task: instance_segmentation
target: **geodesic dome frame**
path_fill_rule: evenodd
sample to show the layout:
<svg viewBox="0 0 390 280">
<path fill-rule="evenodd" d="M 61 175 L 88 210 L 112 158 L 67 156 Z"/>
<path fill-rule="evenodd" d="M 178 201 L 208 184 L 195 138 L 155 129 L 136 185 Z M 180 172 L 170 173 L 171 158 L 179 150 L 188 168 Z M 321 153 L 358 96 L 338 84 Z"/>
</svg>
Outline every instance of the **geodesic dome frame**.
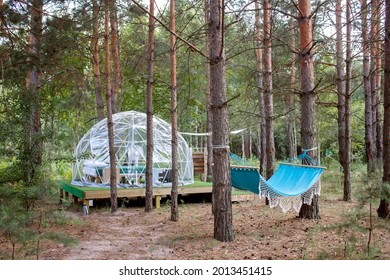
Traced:
<svg viewBox="0 0 390 280">
<path fill-rule="evenodd" d="M 141 187 L 145 186 L 146 158 L 146 114 L 134 111 L 117 113 L 113 115 L 114 144 L 116 155 L 116 167 L 118 186 L 123 187 L 137 186 Z M 74 153 L 75 161 L 72 168 L 72 184 L 80 186 L 109 186 L 110 169 L 109 162 L 109 153 L 107 119 L 104 119 L 95 125 L 82 137 L 77 146 Z M 153 186 L 171 186 L 172 177 L 171 142 L 171 125 L 158 117 L 153 117 Z M 178 169 L 179 185 L 185 185 L 194 183 L 194 177 L 192 156 L 192 152 L 187 143 L 179 132 L 178 137 Z"/>
</svg>

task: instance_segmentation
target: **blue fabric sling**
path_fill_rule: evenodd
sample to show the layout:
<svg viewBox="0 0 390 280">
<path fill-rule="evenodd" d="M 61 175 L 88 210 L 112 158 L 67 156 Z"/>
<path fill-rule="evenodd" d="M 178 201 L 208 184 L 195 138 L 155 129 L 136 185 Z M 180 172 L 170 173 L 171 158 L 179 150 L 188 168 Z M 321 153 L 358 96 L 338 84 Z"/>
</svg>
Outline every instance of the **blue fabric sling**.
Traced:
<svg viewBox="0 0 390 280">
<path fill-rule="evenodd" d="M 248 166 L 246 161 L 233 154 L 231 155 L 232 163 L 241 165 L 231 165 L 231 182 L 232 186 L 238 189 L 248 191 L 268 198 L 270 207 L 279 206 L 285 212 L 292 208 L 299 212 L 300 208 L 303 203 L 310 204 L 314 195 L 319 195 L 320 191 L 320 177 L 325 168 L 320 166 L 314 159 L 307 155 L 306 150 L 304 153 L 293 159 L 280 163 L 278 168 L 271 178 L 267 180 L 260 175 L 259 168 Z M 298 164 L 293 162 L 298 162 Z"/>
</svg>

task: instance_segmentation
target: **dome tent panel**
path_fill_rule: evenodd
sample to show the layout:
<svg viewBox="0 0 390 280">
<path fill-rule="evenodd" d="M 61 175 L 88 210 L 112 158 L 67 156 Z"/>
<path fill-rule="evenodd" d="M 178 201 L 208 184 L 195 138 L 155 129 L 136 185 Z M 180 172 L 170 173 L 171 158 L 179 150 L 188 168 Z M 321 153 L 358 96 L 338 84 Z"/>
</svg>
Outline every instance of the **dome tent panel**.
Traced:
<svg viewBox="0 0 390 280">
<path fill-rule="evenodd" d="M 114 147 L 116 152 L 117 172 L 120 176 L 118 179 L 118 186 L 126 187 L 136 185 L 141 187 L 145 185 L 146 151 L 147 132 L 146 127 L 146 114 L 133 111 L 117 113 L 113 115 Z M 92 127 L 80 140 L 75 150 L 75 160 L 72 170 L 72 184 L 83 186 L 109 186 L 109 157 L 107 120 L 104 119 Z M 171 154 L 171 125 L 157 117 L 153 117 L 153 186 L 171 186 L 171 178 L 167 178 L 171 172 L 172 165 Z M 182 136 L 178 133 L 178 168 L 179 184 L 182 185 L 192 184 L 194 181 L 192 156 L 192 152 L 188 145 Z"/>
</svg>

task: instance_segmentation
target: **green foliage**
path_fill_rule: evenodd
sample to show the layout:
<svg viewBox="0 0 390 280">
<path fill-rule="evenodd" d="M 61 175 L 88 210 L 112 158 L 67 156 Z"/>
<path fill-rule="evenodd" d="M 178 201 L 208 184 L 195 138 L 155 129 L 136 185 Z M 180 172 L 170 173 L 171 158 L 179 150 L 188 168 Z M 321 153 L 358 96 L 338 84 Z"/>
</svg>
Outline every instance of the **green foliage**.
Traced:
<svg viewBox="0 0 390 280">
<path fill-rule="evenodd" d="M 382 185 L 380 194 L 380 198 L 383 200 L 390 201 L 390 183 L 388 182 L 382 182 Z"/>
<path fill-rule="evenodd" d="M 382 183 L 382 172 L 378 169 L 373 172 L 368 173 L 366 172 L 361 174 L 361 179 L 363 183 L 360 188 L 359 190 L 359 194 L 357 198 L 359 202 L 359 206 L 362 208 L 366 205 L 368 204 L 375 203 L 378 198 L 380 198 L 380 195 Z"/>
<path fill-rule="evenodd" d="M 11 254 L 10 252 L 10 258 L 15 259 L 15 248 L 16 244 L 25 244 L 32 235 L 30 230 L 28 226 L 31 217 L 31 213 L 24 211 L 23 203 L 22 199 L 18 199 L 18 195 L 20 191 L 15 184 L 6 183 L 0 185 L 0 231 L 5 238 L 11 243 L 13 249 Z"/>
<path fill-rule="evenodd" d="M 20 181 L 21 179 L 22 181 L 22 171 L 19 165 L 18 167 L 15 163 L 6 165 L 8 163 L 4 162 L 3 163 L 3 167 L 0 168 L 0 186 L 5 184 L 8 183 L 15 183 Z"/>
<path fill-rule="evenodd" d="M 37 232 L 32 225 L 36 226 L 36 218 L 47 202 L 55 199 L 56 190 L 51 186 L 51 179 L 71 179 L 71 166 L 73 150 L 84 133 L 97 122 L 94 79 L 89 48 L 92 24 L 91 3 L 87 1 L 74 3 L 70 9 L 66 1 L 51 1 L 45 17 L 41 43 L 39 68 L 40 72 L 39 100 L 32 98 L 24 85 L 31 64 L 25 62 L 32 58 L 28 53 L 30 25 L 29 8 L 24 2 L 8 1 L 1 8 L 2 15 L 11 28 L 0 29 L 0 47 L 2 71 L 0 81 L 0 186 L 1 230 L 12 243 L 24 244 L 49 238 L 49 234 Z M 251 134 L 254 152 L 258 147 L 259 109 L 256 76 L 257 69 L 254 36 L 254 11 L 240 11 L 247 3 L 241 0 L 226 2 L 225 28 L 226 67 L 230 130 L 246 128 Z M 315 63 L 317 103 L 317 139 L 320 144 L 322 164 L 329 168 L 322 178 L 330 195 L 340 197 L 342 190 L 342 171 L 338 162 L 336 73 L 335 62 L 335 39 L 324 32 L 329 25 L 329 6 L 331 1 L 318 6 L 314 32 L 316 43 Z M 122 5 L 118 10 L 120 18 L 120 52 L 123 78 L 122 111 L 130 110 L 145 111 L 147 24 L 148 16 L 134 5 L 130 3 L 125 9 Z M 206 132 L 206 59 L 178 39 L 177 44 L 177 82 L 179 131 L 190 132 Z M 283 161 L 286 157 L 286 124 L 289 117 L 287 103 L 290 92 L 291 56 L 291 41 L 290 18 L 273 10 L 273 46 L 272 53 L 274 113 L 274 129 L 276 158 Z M 353 59 L 352 84 L 351 113 L 353 190 L 359 198 L 361 210 L 366 212 L 368 204 L 377 202 L 378 197 L 390 198 L 389 184 L 381 185 L 380 179 L 359 176 L 365 172 L 364 107 L 364 94 L 361 84 L 361 61 Z M 170 86 L 169 33 L 158 24 L 156 31 L 154 88 L 154 113 L 165 120 L 170 121 Z M 179 35 L 204 52 L 207 34 L 202 1 L 187 1 L 181 0 L 176 3 L 176 24 Z M 41 130 L 35 138 L 31 134 L 31 111 L 37 104 L 41 111 Z M 345 236 L 347 252 L 357 251 L 361 236 Z M 299 110 L 299 94 L 295 94 L 296 107 L 294 118 L 297 128 L 298 147 L 301 116 Z M 242 135 L 230 137 L 232 152 L 241 151 Z M 37 166 L 33 159 L 36 154 L 37 143 L 42 143 L 42 164 Z M 169 9 L 165 9 L 157 16 L 164 22 L 169 22 Z M 288 2 L 277 2 L 278 8 L 287 12 L 292 8 Z M 42 225 L 61 222 L 62 218 L 50 220 L 45 213 Z M 365 219 L 364 215 L 355 213 L 354 218 L 343 227 L 352 227 L 352 221 Z M 103 41 L 100 37 L 100 60 L 103 68 Z M 258 161 L 254 156 L 248 164 L 258 166 Z M 299 74 L 294 88 L 299 92 Z M 61 240 L 60 236 L 53 234 L 52 239 Z"/>
<path fill-rule="evenodd" d="M 355 181 L 354 187 L 356 192 L 357 203 L 347 211 L 343 213 L 341 221 L 336 223 L 329 227 L 319 227 L 319 232 L 325 231 L 326 232 L 330 231 L 335 232 L 342 240 L 342 244 L 337 248 L 337 258 L 348 259 L 378 259 L 381 255 L 381 241 L 376 239 L 375 231 L 381 229 L 390 230 L 390 225 L 377 217 L 373 207 L 376 206 L 381 195 L 382 184 L 381 173 L 377 171 L 369 174 L 363 171 L 359 172 L 355 171 L 353 180 Z M 332 188 L 332 185 L 336 185 L 335 180 L 336 176 L 324 173 L 323 182 L 326 184 L 327 192 L 341 191 L 342 187 Z M 332 252 L 325 250 L 321 250 L 317 257 L 320 259 L 328 259 Z"/>
<path fill-rule="evenodd" d="M 22 258 L 22 259 L 34 257 L 39 258 L 40 249 L 46 240 L 49 240 L 69 246 L 77 244 L 77 240 L 59 231 L 53 231 L 51 227 L 55 225 L 60 226 L 75 222 L 66 217 L 63 212 L 55 211 L 49 207 L 31 208 L 32 204 L 38 204 L 42 205 L 44 201 L 39 201 L 39 203 L 30 203 L 30 206 L 26 212 L 26 199 L 30 200 L 37 199 L 37 194 L 31 188 L 25 189 L 22 184 L 18 183 L 10 184 L 10 183 L 0 185 L 0 233 L 11 245 L 11 250 L 8 256 L 2 256 L 2 258 L 9 259 Z"/>
</svg>

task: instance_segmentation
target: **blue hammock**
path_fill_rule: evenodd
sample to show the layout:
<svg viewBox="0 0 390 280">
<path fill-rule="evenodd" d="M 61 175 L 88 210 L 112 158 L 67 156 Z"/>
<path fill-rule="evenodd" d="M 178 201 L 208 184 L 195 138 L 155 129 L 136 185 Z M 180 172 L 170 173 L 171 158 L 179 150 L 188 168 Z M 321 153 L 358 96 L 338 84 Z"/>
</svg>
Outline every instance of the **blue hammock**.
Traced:
<svg viewBox="0 0 390 280">
<path fill-rule="evenodd" d="M 243 190 L 249 191 L 253 193 L 259 194 L 259 183 L 260 181 L 258 168 L 254 167 L 244 166 L 232 166 L 230 167 L 231 177 L 231 182 L 232 186 L 238 189 Z"/>
<path fill-rule="evenodd" d="M 300 195 L 304 193 L 314 185 L 319 179 L 325 167 L 302 165 L 284 163 L 280 163 L 279 167 L 272 177 L 267 181 L 263 189 L 269 188 L 278 194 L 282 196 L 295 196 Z"/>
<path fill-rule="evenodd" d="M 231 182 L 233 187 L 242 190 L 246 190 L 254 193 L 259 194 L 259 187 L 261 181 L 262 188 L 265 189 L 271 190 L 282 196 L 296 196 L 305 193 L 312 185 L 318 181 L 324 169 L 324 167 L 301 165 L 286 163 L 280 163 L 279 167 L 272 177 L 268 180 L 265 180 L 259 173 L 258 168 L 246 166 L 231 166 L 230 170 L 231 172 Z"/>
<path fill-rule="evenodd" d="M 231 180 L 232 186 L 238 189 L 249 191 L 253 193 L 258 194 L 262 197 L 268 197 L 271 207 L 280 206 L 285 213 L 291 208 L 294 208 L 298 213 L 302 203 L 311 204 L 313 196 L 320 194 L 320 186 L 319 179 L 325 168 L 320 166 L 315 160 L 306 154 L 306 150 L 304 153 L 293 159 L 280 163 L 278 168 L 274 174 L 269 180 L 265 180 L 260 174 L 258 168 L 247 166 L 248 162 L 231 153 Z"/>
</svg>

